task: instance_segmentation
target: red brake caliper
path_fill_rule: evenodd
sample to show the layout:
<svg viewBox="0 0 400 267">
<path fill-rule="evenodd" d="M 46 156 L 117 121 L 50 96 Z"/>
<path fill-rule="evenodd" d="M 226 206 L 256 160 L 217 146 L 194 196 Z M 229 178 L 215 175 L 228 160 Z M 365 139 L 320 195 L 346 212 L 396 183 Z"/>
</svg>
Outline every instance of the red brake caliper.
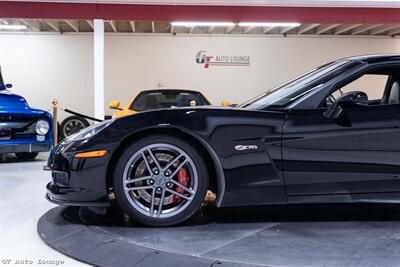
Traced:
<svg viewBox="0 0 400 267">
<path fill-rule="evenodd" d="M 181 168 L 178 172 L 177 174 L 178 182 L 182 185 L 186 187 L 189 181 L 189 176 L 188 178 L 187 172 L 185 168 Z M 179 193 L 184 194 L 185 192 L 186 191 L 182 188 L 178 186 L 176 186 L 175 191 Z M 179 196 L 173 195 L 173 203 L 175 203 L 179 202 L 181 198 Z"/>
</svg>

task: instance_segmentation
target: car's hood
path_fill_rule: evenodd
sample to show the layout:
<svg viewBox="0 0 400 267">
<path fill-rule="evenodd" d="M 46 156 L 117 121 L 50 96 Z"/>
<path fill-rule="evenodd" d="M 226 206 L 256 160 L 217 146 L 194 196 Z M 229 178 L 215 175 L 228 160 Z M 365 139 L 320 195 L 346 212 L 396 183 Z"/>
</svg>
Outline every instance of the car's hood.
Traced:
<svg viewBox="0 0 400 267">
<path fill-rule="evenodd" d="M 247 112 L 254 111 L 252 112 L 260 111 L 262 111 L 260 110 L 253 110 L 245 108 L 235 107 L 225 106 L 209 105 L 206 105 L 202 106 L 195 106 L 181 107 L 161 108 L 152 110 L 137 112 L 140 113 L 157 113 L 165 111 L 175 111 L 178 113 L 183 113 L 191 110 L 194 111 L 210 111 L 231 112 L 244 112 L 249 111 Z M 282 113 L 283 111 L 284 110 L 271 109 L 270 110 L 261 110 L 263 111 L 261 112 L 268 113 Z"/>
<path fill-rule="evenodd" d="M 151 111 L 141 112 L 131 115 L 115 119 L 110 125 L 98 134 L 94 136 L 86 145 L 90 145 L 90 142 L 95 143 L 107 137 L 111 145 L 114 142 L 119 142 L 131 136 L 136 132 L 145 131 L 155 128 L 162 128 L 167 131 L 174 128 L 184 132 L 190 132 L 202 138 L 206 138 L 211 135 L 222 125 L 229 127 L 234 130 L 237 125 L 246 125 L 250 124 L 261 125 L 268 128 L 269 126 L 273 128 L 277 125 L 282 125 L 285 115 L 285 111 L 265 111 L 240 108 L 203 106 L 201 107 L 189 107 L 179 108 L 159 109 Z"/>
<path fill-rule="evenodd" d="M 215 110 L 234 109 L 234 107 L 230 107 L 213 105 L 205 105 L 201 106 L 195 106 L 175 107 L 169 107 L 152 109 L 148 110 L 138 111 L 129 109 L 138 113 L 150 112 L 169 111 L 175 111 L 179 110 L 183 111 L 192 110 L 208 110 L 212 109 Z"/>
<path fill-rule="evenodd" d="M 200 106 L 196 107 L 187 107 L 173 108 L 159 109 L 148 111 L 140 112 L 133 115 L 130 115 L 117 119 L 116 124 L 131 124 L 134 120 L 138 127 L 142 127 L 140 121 L 152 122 L 153 124 L 164 125 L 174 125 L 179 124 L 179 121 L 184 121 L 188 120 L 194 122 L 198 117 L 199 121 L 204 121 L 204 118 L 211 117 L 225 117 L 229 118 L 245 116 L 246 117 L 257 116 L 261 116 L 266 119 L 270 118 L 273 119 L 284 116 L 284 111 L 266 110 L 253 110 L 242 108 L 216 106 Z"/>
</svg>

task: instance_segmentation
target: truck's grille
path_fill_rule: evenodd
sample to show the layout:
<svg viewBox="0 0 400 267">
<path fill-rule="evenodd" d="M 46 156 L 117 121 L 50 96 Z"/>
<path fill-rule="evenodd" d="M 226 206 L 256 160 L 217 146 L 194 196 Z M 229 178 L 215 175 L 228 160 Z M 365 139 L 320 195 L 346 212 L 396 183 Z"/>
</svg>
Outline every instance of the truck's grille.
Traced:
<svg viewBox="0 0 400 267">
<path fill-rule="evenodd" d="M 28 123 L 34 120 L 36 118 L 24 116 L 5 115 L 0 115 L 0 123 L 3 122 L 15 122 Z"/>
<path fill-rule="evenodd" d="M 0 115 L 0 141 L 10 139 L 28 139 L 35 138 L 35 123 L 26 128 L 22 130 L 19 130 L 27 126 L 31 122 L 35 120 L 35 118 L 31 117 L 18 116 L 6 115 Z"/>
</svg>

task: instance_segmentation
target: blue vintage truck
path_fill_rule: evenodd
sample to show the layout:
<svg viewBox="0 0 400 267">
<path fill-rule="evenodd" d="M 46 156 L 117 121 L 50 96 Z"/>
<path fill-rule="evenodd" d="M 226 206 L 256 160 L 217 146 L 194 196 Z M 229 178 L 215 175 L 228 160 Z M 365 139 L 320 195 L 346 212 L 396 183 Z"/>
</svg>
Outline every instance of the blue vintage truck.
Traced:
<svg viewBox="0 0 400 267">
<path fill-rule="evenodd" d="M 30 108 L 26 100 L 22 97 L 18 95 L 13 94 L 8 90 L 13 86 L 10 84 L 6 84 L 5 85 L 0 68 L 0 154 L 14 153 L 21 160 L 28 160 L 33 159 L 38 156 L 39 152 L 45 152 L 51 149 L 53 141 L 53 129 L 52 116 L 47 112 L 42 110 Z"/>
</svg>

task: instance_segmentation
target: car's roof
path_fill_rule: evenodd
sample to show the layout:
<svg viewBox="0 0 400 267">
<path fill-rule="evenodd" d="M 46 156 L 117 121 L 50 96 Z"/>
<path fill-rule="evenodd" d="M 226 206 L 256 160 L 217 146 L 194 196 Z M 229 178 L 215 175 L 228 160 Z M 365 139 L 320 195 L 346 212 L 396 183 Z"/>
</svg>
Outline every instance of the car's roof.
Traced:
<svg viewBox="0 0 400 267">
<path fill-rule="evenodd" d="M 147 90 L 143 90 L 139 93 L 171 93 L 187 93 L 202 94 L 199 91 L 183 89 L 151 89 Z"/>
<path fill-rule="evenodd" d="M 359 61 L 369 63 L 373 63 L 389 61 L 400 61 L 400 54 L 372 54 L 370 55 L 366 55 L 354 56 L 341 59 L 342 60 Z"/>
</svg>

